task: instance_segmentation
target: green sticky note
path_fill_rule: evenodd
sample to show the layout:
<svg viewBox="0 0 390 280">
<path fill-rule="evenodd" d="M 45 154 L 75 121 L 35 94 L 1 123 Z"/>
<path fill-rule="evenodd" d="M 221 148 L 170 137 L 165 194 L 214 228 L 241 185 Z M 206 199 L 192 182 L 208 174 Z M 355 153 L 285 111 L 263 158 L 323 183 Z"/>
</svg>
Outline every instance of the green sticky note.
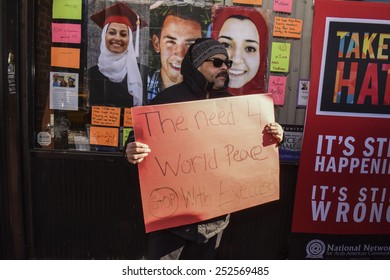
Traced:
<svg viewBox="0 0 390 280">
<path fill-rule="evenodd" d="M 52 15 L 53 19 L 72 19 L 81 20 L 82 16 L 82 0 L 53 0 L 53 6 Z"/>
<path fill-rule="evenodd" d="M 131 128 L 123 128 L 123 139 L 122 137 L 123 142 L 122 140 L 123 146 L 124 146 L 127 140 L 128 136 L 133 129 Z"/>
<path fill-rule="evenodd" d="M 291 44 L 289 43 L 285 43 L 273 42 L 272 45 L 271 56 L 270 71 L 273 72 L 281 72 L 285 73 L 289 71 L 289 67 L 290 55 Z"/>
</svg>

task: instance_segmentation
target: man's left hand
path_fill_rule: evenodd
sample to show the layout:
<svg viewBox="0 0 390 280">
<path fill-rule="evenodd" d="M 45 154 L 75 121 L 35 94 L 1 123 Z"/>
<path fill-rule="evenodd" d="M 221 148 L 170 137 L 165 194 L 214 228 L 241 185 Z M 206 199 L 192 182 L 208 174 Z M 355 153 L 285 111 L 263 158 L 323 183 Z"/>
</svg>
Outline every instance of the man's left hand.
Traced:
<svg viewBox="0 0 390 280">
<path fill-rule="evenodd" d="M 267 133 L 271 134 L 277 141 L 279 143 L 281 143 L 283 139 L 283 137 L 284 131 L 280 124 L 279 124 L 275 122 L 273 123 L 271 123 L 267 124 L 265 128 Z"/>
</svg>

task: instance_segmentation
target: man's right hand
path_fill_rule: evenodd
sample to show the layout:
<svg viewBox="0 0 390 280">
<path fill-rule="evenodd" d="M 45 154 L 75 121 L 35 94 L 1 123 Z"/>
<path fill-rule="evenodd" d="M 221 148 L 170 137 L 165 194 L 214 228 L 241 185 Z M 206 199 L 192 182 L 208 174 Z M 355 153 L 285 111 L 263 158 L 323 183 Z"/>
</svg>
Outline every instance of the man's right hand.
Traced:
<svg viewBox="0 0 390 280">
<path fill-rule="evenodd" d="M 127 144 L 125 152 L 126 153 L 126 157 L 129 163 L 134 164 L 138 164 L 143 161 L 143 160 L 151 151 L 151 150 L 148 145 L 138 142 L 131 142 Z"/>
</svg>

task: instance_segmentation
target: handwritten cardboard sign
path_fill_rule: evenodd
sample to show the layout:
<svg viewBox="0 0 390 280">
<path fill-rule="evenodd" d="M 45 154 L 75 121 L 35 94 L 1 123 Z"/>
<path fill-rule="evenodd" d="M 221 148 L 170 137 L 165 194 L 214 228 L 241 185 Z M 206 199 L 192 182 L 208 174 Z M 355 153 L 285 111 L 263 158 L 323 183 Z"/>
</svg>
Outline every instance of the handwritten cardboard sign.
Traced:
<svg viewBox="0 0 390 280">
<path fill-rule="evenodd" d="M 118 147 L 118 143 L 119 137 L 118 139 L 119 129 L 117 128 L 105 127 L 91 126 L 90 129 L 90 144 L 97 145 L 105 146 Z"/>
<path fill-rule="evenodd" d="M 53 42 L 64 43 L 70 43 L 79 44 L 81 41 L 81 24 L 76 24 L 56 23 L 52 23 L 52 40 Z"/>
<path fill-rule="evenodd" d="M 98 106 L 92 106 L 92 117 L 91 121 L 92 125 L 110 126 L 119 127 L 120 125 L 120 116 L 121 108 L 114 107 Z"/>
<path fill-rule="evenodd" d="M 198 222 L 229 213 L 279 199 L 279 172 L 278 151 L 275 139 L 265 132 L 264 128 L 267 123 L 274 121 L 274 110 L 272 98 L 265 94 L 259 94 L 217 99 L 132 108 L 136 140 L 148 144 L 152 151 L 139 165 L 139 171 L 143 209 L 146 232 Z"/>
<path fill-rule="evenodd" d="M 303 21 L 300 19 L 281 17 L 275 17 L 274 20 L 273 36 L 276 37 L 292 38 L 297 39 L 301 38 L 302 34 L 302 25 Z"/>
<path fill-rule="evenodd" d="M 289 70 L 290 52 L 291 44 L 289 43 L 285 43 L 273 42 L 272 45 L 271 56 L 271 60 L 270 71 L 273 72 L 280 72 L 287 73 Z"/>
</svg>

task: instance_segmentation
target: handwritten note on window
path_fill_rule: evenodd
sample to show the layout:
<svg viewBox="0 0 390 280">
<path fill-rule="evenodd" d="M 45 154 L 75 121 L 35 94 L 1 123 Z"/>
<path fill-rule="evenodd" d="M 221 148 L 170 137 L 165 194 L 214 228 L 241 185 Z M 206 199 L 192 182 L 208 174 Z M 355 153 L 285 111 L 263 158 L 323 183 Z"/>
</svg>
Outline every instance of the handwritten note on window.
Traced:
<svg viewBox="0 0 390 280">
<path fill-rule="evenodd" d="M 53 0 L 53 8 L 52 15 L 53 19 L 70 19 L 81 20 L 82 12 L 82 0 Z"/>
<path fill-rule="evenodd" d="M 197 222 L 275 200 L 279 199 L 279 173 L 278 150 L 275 139 L 263 130 L 266 124 L 274 121 L 274 109 L 272 98 L 265 94 L 259 94 L 208 100 L 151 106 L 132 107 L 136 140 L 148 144 L 152 152 L 138 165 L 139 171 L 145 226 L 147 232 Z"/>
<path fill-rule="evenodd" d="M 124 111 L 124 126 L 127 127 L 132 127 L 133 125 L 132 115 L 131 112 L 131 108 L 125 108 Z"/>
<path fill-rule="evenodd" d="M 51 66 L 55 67 L 59 67 L 70 68 L 79 69 L 80 67 L 80 49 L 76 48 L 51 47 Z"/>
<path fill-rule="evenodd" d="M 58 43 L 72 43 L 79 44 L 81 41 L 81 24 L 74 24 L 56 23 L 52 23 L 52 41 Z"/>
<path fill-rule="evenodd" d="M 90 144 L 97 145 L 106 146 L 117 147 L 119 146 L 118 142 L 119 136 L 118 137 L 119 132 L 119 128 L 101 127 L 95 126 L 91 126 L 90 129 Z"/>
<path fill-rule="evenodd" d="M 272 45 L 271 57 L 270 70 L 272 72 L 283 72 L 287 73 L 289 70 L 290 52 L 291 44 L 289 43 L 283 43 L 273 42 Z"/>
<path fill-rule="evenodd" d="M 123 131 L 123 136 L 122 140 L 123 146 L 124 146 L 130 133 L 133 129 L 131 128 L 124 128 Z"/>
<path fill-rule="evenodd" d="M 293 0 L 274 0 L 273 10 L 276 12 L 280 12 L 291 13 L 292 11 L 292 4 Z"/>
<path fill-rule="evenodd" d="M 120 125 L 120 114 L 121 108 L 114 107 L 96 106 L 92 106 L 92 117 L 91 124 L 93 125 L 110 126 L 119 127 Z"/>
<path fill-rule="evenodd" d="M 273 100 L 275 105 L 284 105 L 285 92 L 286 86 L 287 77 L 283 76 L 272 76 L 272 74 L 269 78 L 268 90 L 272 95 Z"/>
<path fill-rule="evenodd" d="M 281 37 L 298 39 L 301 38 L 302 34 L 302 23 L 303 21 L 299 19 L 280 17 L 275 17 L 274 22 L 273 36 L 276 37 Z"/>
</svg>

